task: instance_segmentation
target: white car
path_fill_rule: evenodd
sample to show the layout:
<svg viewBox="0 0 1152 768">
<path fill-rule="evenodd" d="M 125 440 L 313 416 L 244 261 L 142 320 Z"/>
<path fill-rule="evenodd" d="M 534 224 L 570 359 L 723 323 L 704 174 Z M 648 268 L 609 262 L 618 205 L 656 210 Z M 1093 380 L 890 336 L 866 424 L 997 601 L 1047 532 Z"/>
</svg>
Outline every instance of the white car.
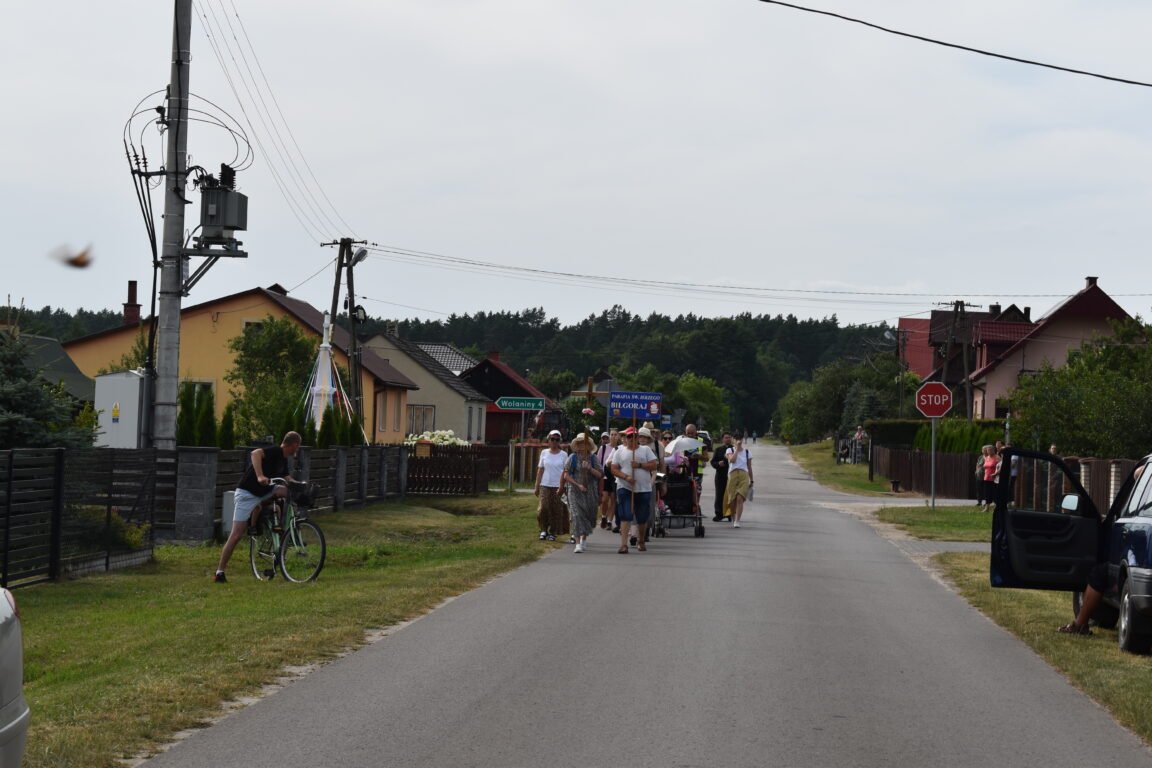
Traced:
<svg viewBox="0 0 1152 768">
<path fill-rule="evenodd" d="M 6 589 L 0 588 L 4 598 L 0 600 L 0 765 L 4 768 L 17 768 L 22 764 L 30 715 L 30 711 L 23 694 L 23 652 L 21 623 L 14 596 Z"/>
</svg>

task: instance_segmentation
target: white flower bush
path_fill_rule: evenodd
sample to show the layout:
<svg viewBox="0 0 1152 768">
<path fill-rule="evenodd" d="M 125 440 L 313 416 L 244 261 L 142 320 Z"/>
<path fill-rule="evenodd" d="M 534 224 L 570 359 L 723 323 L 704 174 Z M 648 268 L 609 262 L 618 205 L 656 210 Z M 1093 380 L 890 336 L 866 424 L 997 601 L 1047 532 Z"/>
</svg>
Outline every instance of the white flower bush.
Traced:
<svg viewBox="0 0 1152 768">
<path fill-rule="evenodd" d="M 412 434 L 408 435 L 405 440 L 405 445 L 413 445 L 417 442 L 430 442 L 435 445 L 452 446 L 466 446 L 471 444 L 466 441 L 456 437 L 454 431 L 449 429 L 449 430 L 426 431 L 418 435 Z"/>
</svg>

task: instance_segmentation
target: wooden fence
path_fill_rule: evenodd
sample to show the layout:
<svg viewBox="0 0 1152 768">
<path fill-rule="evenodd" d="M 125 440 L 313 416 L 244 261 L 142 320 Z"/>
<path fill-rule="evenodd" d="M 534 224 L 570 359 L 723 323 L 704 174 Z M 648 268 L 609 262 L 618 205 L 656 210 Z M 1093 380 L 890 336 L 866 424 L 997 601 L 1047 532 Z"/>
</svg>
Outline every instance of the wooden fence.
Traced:
<svg viewBox="0 0 1152 768">
<path fill-rule="evenodd" d="M 489 469 L 488 460 L 471 455 L 438 455 L 434 452 L 431 456 L 410 456 L 408 460 L 408 491 L 413 494 L 436 495 L 477 495 L 487 492 L 489 483 Z"/>
<path fill-rule="evenodd" d="M 0 581 L 5 586 L 22 586 L 58 578 L 65 573 L 82 573 L 140 563 L 150 559 L 157 528 L 174 524 L 176 452 L 140 451 L 113 449 L 25 449 L 0 451 L 0 512 L 4 529 Z"/>
<path fill-rule="evenodd" d="M 1011 467 L 1001 469 L 1002 481 L 1013 484 L 1012 500 L 1020 508 L 1056 510 L 1064 493 L 1071 490 L 1061 474 L 1050 473 L 1048 462 L 1020 457 L 1016 469 L 1016 481 L 1012 481 Z M 1124 481 L 1134 468 L 1136 462 L 1129 460 L 1063 457 L 1064 463 L 1087 490 L 1101 515 L 1107 511 Z M 872 460 L 875 473 L 891 481 L 898 481 L 900 489 L 926 494 L 931 493 L 931 456 L 929 452 L 874 446 Z M 973 499 L 977 498 L 976 455 L 938 453 L 936 457 L 936 493 L 938 497 L 957 499 Z"/>
</svg>

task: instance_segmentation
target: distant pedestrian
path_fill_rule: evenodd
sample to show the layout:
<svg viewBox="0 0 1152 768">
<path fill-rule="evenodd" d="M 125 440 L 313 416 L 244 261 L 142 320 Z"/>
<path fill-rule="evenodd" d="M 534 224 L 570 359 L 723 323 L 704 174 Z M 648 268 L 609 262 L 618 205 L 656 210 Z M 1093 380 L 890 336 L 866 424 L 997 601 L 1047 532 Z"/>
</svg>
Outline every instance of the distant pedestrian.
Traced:
<svg viewBox="0 0 1152 768">
<path fill-rule="evenodd" d="M 756 444 L 757 438 L 757 432 L 754 430 L 752 433 L 752 439 L 754 444 Z"/>
<path fill-rule="evenodd" d="M 729 466 L 725 500 L 725 507 L 731 517 L 734 528 L 741 527 L 741 520 L 744 502 L 751 493 L 754 484 L 752 470 L 752 464 L 749 451 L 743 444 L 744 434 L 739 432 L 734 437 L 733 445 L 726 450 L 726 455 Z"/>
<path fill-rule="evenodd" d="M 567 453 L 561 449 L 561 433 L 557 430 L 551 430 L 548 435 L 549 447 L 541 452 L 535 483 L 534 492 L 539 499 L 538 514 L 539 540 L 555 541 L 557 537 L 568 533 L 568 522 L 561 496 L 564 483 L 563 476 Z"/>
<path fill-rule="evenodd" d="M 603 469 L 592 452 L 593 443 L 584 433 L 580 433 L 572 441 L 570 445 L 572 452 L 565 464 L 563 479 L 567 494 L 572 533 L 575 538 L 574 553 L 585 552 L 588 537 L 595 528 L 597 510 L 600 498 L 600 482 L 603 475 Z"/>
<path fill-rule="evenodd" d="M 638 527 L 638 550 L 646 551 L 645 541 L 651 512 L 651 500 L 653 485 L 652 475 L 658 464 L 655 452 L 647 446 L 640 446 L 637 431 L 632 426 L 624 430 L 624 444 L 613 453 L 611 470 L 617 479 L 617 521 L 621 534 L 621 543 L 618 553 L 628 554 L 628 523 L 635 521 Z"/>
<path fill-rule="evenodd" d="M 618 432 L 614 428 L 609 432 L 600 435 L 601 443 L 597 450 L 596 455 L 601 467 L 605 469 L 605 473 L 601 484 L 600 525 L 601 529 L 607 529 L 612 526 L 615 516 L 615 501 L 616 477 L 606 470 L 610 466 L 611 456 L 618 444 Z"/>
<path fill-rule="evenodd" d="M 724 431 L 722 435 L 722 445 L 713 454 L 710 464 L 715 471 L 714 480 L 715 495 L 714 504 L 714 521 L 719 522 L 725 520 L 728 516 L 725 507 L 725 497 L 728 480 L 729 465 L 726 452 L 732 445 L 732 436 L 730 431 Z"/>
<path fill-rule="evenodd" d="M 983 464 L 984 472 L 983 478 L 984 488 L 983 494 L 984 498 L 983 512 L 988 512 L 995 499 L 996 485 L 1001 467 L 1000 457 L 996 454 L 995 445 L 985 445 L 983 448 L 984 460 Z"/>
</svg>

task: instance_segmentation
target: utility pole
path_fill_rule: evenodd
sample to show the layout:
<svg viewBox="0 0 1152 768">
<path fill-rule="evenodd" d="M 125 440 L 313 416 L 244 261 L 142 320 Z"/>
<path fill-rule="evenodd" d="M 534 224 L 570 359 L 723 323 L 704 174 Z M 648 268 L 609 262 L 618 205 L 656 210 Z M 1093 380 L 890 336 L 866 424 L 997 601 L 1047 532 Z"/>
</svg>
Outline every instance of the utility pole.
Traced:
<svg viewBox="0 0 1152 768">
<path fill-rule="evenodd" d="M 171 75 L 166 114 L 168 145 L 165 166 L 165 199 L 160 287 L 158 307 L 158 339 L 154 412 L 152 440 L 154 448 L 172 451 L 176 446 L 176 428 L 180 343 L 180 317 L 183 288 L 182 266 L 183 262 L 184 208 L 189 202 L 184 196 L 187 163 L 190 45 L 192 13 L 192 0 L 176 0 L 173 36 Z"/>
<path fill-rule="evenodd" d="M 958 325 L 963 324 L 962 331 L 964 335 L 960 342 L 962 346 L 962 359 L 966 401 L 966 415 L 969 422 L 973 422 L 972 384 L 970 377 L 969 352 L 973 340 L 973 336 L 970 322 L 967 320 L 965 312 L 966 308 L 979 306 L 960 300 L 952 301 L 953 314 L 949 342 L 949 353 L 945 364 L 944 383 L 947 384 L 947 375 L 951 367 L 951 354 L 956 341 Z"/>
<path fill-rule="evenodd" d="M 339 249 L 330 316 L 331 322 L 335 325 L 338 307 L 342 271 L 347 268 L 347 281 L 348 291 L 345 304 L 348 315 L 348 330 L 350 338 L 347 353 L 349 364 L 350 388 L 349 397 L 355 423 L 362 436 L 366 438 L 363 428 L 363 404 L 362 377 L 360 361 L 360 352 L 357 335 L 357 325 L 367 319 L 363 308 L 355 304 L 354 273 L 354 266 L 364 260 L 368 254 L 367 250 L 361 247 L 354 254 L 351 247 L 356 244 L 366 245 L 366 241 L 355 241 L 350 238 L 343 238 L 336 242 L 322 244 L 326 246 L 338 245 Z"/>
</svg>

